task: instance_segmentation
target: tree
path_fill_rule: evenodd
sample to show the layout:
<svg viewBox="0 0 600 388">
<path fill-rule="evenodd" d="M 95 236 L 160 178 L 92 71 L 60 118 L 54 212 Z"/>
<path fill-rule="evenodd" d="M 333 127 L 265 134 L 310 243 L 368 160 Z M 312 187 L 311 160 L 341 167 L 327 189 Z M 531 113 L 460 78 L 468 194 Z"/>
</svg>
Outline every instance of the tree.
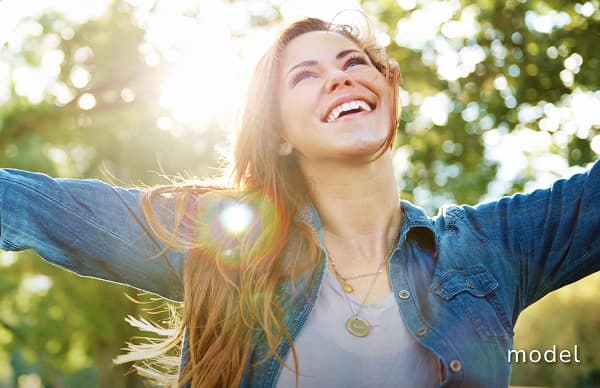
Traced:
<svg viewBox="0 0 600 388">
<path fill-rule="evenodd" d="M 16 35 L 22 34 L 20 44 L 10 42 L 2 48 L 1 54 L 12 75 L 7 101 L 0 105 L 0 166 L 40 171 L 55 176 L 99 178 L 121 185 L 165 183 L 159 173 L 207 176 L 216 164 L 213 145 L 223 134 L 218 131 L 201 132 L 196 128 L 187 128 L 181 136 L 158 128 L 157 121 L 170 115 L 158 104 L 158 89 L 164 70 L 161 66 L 148 66 L 138 51 L 144 40 L 144 31 L 132 22 L 133 9 L 125 2 L 114 2 L 102 17 L 78 25 L 59 14 L 47 13 L 36 19 L 25 20 Z M 17 379 L 35 372 L 44 386 L 99 386 L 106 387 L 141 386 L 141 379 L 126 366 L 112 367 L 112 360 L 127 340 L 138 333 L 123 320 L 128 315 L 138 316 L 147 306 L 131 303 L 123 293 L 147 303 L 150 298 L 122 286 L 80 278 L 43 262 L 30 251 L 17 254 L 0 252 L 0 369 L 11 373 L 0 376 L 0 385 L 17 386 Z M 34 77 L 36 71 L 57 72 L 45 85 L 21 83 L 23 77 Z M 56 70 L 46 68 L 53 59 Z M 156 322 L 162 319 L 161 314 L 152 317 Z"/>
</svg>

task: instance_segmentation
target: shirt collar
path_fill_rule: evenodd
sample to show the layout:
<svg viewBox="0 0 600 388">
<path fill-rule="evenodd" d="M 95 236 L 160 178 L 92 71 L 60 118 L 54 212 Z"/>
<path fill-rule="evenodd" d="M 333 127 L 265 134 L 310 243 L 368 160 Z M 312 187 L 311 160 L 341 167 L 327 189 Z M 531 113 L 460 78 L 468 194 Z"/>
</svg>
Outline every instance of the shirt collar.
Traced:
<svg viewBox="0 0 600 388">
<path fill-rule="evenodd" d="M 414 241 L 422 248 L 435 253 L 437 252 L 437 237 L 434 226 L 434 220 L 427 216 L 426 212 L 421 208 L 405 200 L 401 200 L 400 204 L 403 211 L 404 219 L 401 231 L 401 239 L 402 237 L 402 233 L 406 233 L 406 239 Z"/>
</svg>

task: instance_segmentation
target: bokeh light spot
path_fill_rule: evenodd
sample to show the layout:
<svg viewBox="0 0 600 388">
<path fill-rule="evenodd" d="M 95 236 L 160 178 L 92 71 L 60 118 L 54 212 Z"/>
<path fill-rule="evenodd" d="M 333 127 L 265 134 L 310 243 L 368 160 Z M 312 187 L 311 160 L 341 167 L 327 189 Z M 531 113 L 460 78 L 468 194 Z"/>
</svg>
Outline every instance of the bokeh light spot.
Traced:
<svg viewBox="0 0 600 388">
<path fill-rule="evenodd" d="M 79 107 L 83 110 L 89 110 L 93 109 L 96 105 L 96 100 L 94 96 L 89 93 L 85 93 L 79 98 L 78 103 Z"/>
<path fill-rule="evenodd" d="M 52 287 L 52 279 L 45 275 L 34 275 L 23 278 L 21 286 L 25 292 L 29 293 L 43 295 Z"/>
</svg>

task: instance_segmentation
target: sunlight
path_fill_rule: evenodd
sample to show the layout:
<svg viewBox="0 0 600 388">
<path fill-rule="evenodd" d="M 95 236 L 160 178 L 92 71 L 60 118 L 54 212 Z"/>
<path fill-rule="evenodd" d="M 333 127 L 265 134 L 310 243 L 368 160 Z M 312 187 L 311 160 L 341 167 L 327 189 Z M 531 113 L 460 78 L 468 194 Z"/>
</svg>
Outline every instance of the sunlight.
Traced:
<svg viewBox="0 0 600 388">
<path fill-rule="evenodd" d="M 166 13 L 154 15 L 153 20 L 149 23 L 147 39 L 161 51 L 168 64 L 168 70 L 161 88 L 160 105 L 171 113 L 175 121 L 201 129 L 208 128 L 218 116 L 223 114 L 231 106 L 233 101 L 238 101 L 244 88 L 240 86 L 237 66 L 240 60 L 236 58 L 236 49 L 226 25 L 215 22 L 226 19 L 226 9 L 223 4 L 215 2 L 205 2 L 196 19 L 176 14 Z"/>
<path fill-rule="evenodd" d="M 105 12 L 107 7 L 113 0 L 98 0 L 85 2 L 85 5 L 77 0 L 55 0 L 51 1 L 27 0 L 5 0 L 0 2 L 0 47 L 11 38 L 17 25 L 25 18 L 35 18 L 45 12 L 50 11 L 56 12 L 61 14 L 68 20 L 77 24 L 82 23 L 89 19 L 101 17 Z"/>
<path fill-rule="evenodd" d="M 432 41 L 438 34 L 441 25 L 449 21 L 458 7 L 456 2 L 448 1 L 424 2 L 421 8 L 412 12 L 410 18 L 402 19 L 397 22 L 397 32 L 395 38 L 397 45 L 418 49 L 424 47 L 426 43 Z M 461 25 L 460 29 L 460 33 L 468 34 L 468 28 Z"/>
<path fill-rule="evenodd" d="M 318 0 L 304 0 L 300 1 L 281 1 L 281 11 L 283 18 L 290 19 L 306 16 L 318 17 L 327 20 L 332 20 L 336 23 L 353 23 L 360 24 L 363 20 L 363 16 L 358 12 L 352 12 L 361 9 L 359 1 L 355 0 L 330 0 L 326 1 Z"/>
<path fill-rule="evenodd" d="M 179 64 L 172 67 L 163 85 L 160 101 L 162 107 L 171 112 L 175 120 L 180 123 L 190 124 L 203 128 L 208 127 L 216 114 L 228 103 L 229 95 L 237 92 L 231 78 L 219 67 L 219 63 L 209 63 L 198 53 L 185 59 Z"/>
</svg>

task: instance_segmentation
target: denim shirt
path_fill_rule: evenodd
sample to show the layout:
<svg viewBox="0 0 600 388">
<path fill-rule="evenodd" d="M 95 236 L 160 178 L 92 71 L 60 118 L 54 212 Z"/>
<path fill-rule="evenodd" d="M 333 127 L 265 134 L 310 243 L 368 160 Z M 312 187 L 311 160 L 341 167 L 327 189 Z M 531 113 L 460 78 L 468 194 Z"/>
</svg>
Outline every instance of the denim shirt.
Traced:
<svg viewBox="0 0 600 388">
<path fill-rule="evenodd" d="M 476 206 L 451 206 L 443 208 L 435 218 L 428 217 L 423 210 L 405 201 L 400 201 L 404 216 L 399 240 L 389 264 L 389 274 L 395 299 L 406 327 L 420 343 L 439 357 L 444 387 L 507 387 L 511 368 L 506 353 L 512 347 L 514 323 L 523 309 L 549 292 L 600 270 L 600 165 L 598 161 L 586 172 L 554 183 L 551 188 L 513 196 Z M 48 261 L 82 275 L 129 285 L 174 300 L 181 300 L 183 285 L 182 272 L 187 252 L 169 249 L 162 253 L 164 246 L 150 232 L 140 208 L 141 190 L 117 188 L 96 180 L 53 179 L 45 175 L 0 168 L 0 248 L 7 250 L 33 249 Z M 293 338 L 300 332 L 317 300 L 326 268 L 326 256 L 324 249 L 318 268 L 293 285 L 281 284 L 277 297 L 287 314 L 284 320 Z M 251 355 L 241 383 L 244 387 L 274 387 L 282 368 L 273 356 L 259 363 L 269 351 L 266 344 L 257 337 L 251 347 Z M 317 211 L 310 206 L 300 215 L 320 233 L 322 226 Z M 290 346 L 285 343 L 278 348 L 279 355 L 285 360 Z M 185 342 L 182 361 L 186 361 Z"/>
</svg>

